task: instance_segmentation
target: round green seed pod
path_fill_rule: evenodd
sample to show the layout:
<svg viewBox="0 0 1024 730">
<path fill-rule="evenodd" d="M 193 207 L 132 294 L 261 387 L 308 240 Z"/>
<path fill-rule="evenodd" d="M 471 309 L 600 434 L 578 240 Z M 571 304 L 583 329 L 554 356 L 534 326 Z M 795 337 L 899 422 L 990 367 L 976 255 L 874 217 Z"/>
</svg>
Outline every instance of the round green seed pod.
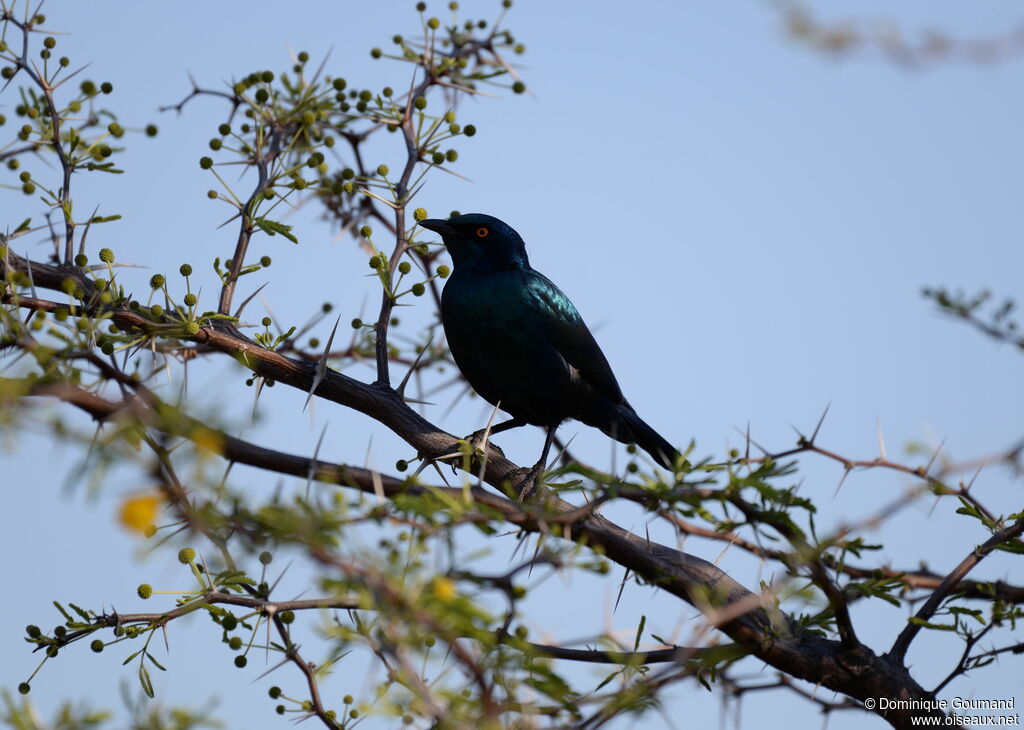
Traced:
<svg viewBox="0 0 1024 730">
<path fill-rule="evenodd" d="M 88 262 L 88 256 L 82 253 L 78 253 L 74 258 L 75 265 L 79 267 L 83 267 L 87 266 Z"/>
<path fill-rule="evenodd" d="M 112 93 L 113 89 L 113 85 L 109 82 L 103 82 L 100 87 L 103 94 L 108 94 Z"/>
<path fill-rule="evenodd" d="M 268 692 L 269 698 L 276 699 L 281 696 L 282 692 L 281 688 L 276 686 L 272 686 Z"/>
<path fill-rule="evenodd" d="M 272 264 L 272 260 L 270 256 L 264 255 L 259 260 L 261 266 L 265 268 L 270 266 Z"/>
<path fill-rule="evenodd" d="M 269 327 L 272 323 L 272 319 L 269 317 L 263 317 L 261 321 L 261 324 L 265 327 Z"/>
<path fill-rule="evenodd" d="M 435 17 L 430 17 L 427 22 L 428 27 L 435 30 L 440 27 L 440 23 L 439 19 Z"/>
<path fill-rule="evenodd" d="M 351 321 L 351 325 L 353 329 L 360 329 L 363 325 L 363 321 L 359 318 L 355 318 Z"/>
<path fill-rule="evenodd" d="M 408 274 L 411 270 L 411 264 L 407 261 L 402 261 L 399 265 L 399 272 L 402 274 Z"/>
<path fill-rule="evenodd" d="M 247 659 L 244 655 L 240 655 L 235 657 L 234 661 L 234 665 L 238 668 L 244 668 L 247 664 Z"/>
<path fill-rule="evenodd" d="M 360 236 L 365 238 L 369 238 L 372 234 L 372 228 L 368 225 L 364 225 L 359 229 Z"/>
<path fill-rule="evenodd" d="M 102 248 L 99 252 L 99 258 L 101 262 L 110 264 L 114 262 L 115 259 L 114 254 L 111 249 L 107 248 Z"/>
<path fill-rule="evenodd" d="M 454 149 L 450 149 L 445 153 L 445 157 L 448 162 L 455 162 L 458 158 L 458 151 Z"/>
<path fill-rule="evenodd" d="M 38 626 L 34 625 L 28 625 L 26 628 L 26 634 L 31 638 L 39 638 L 42 632 Z"/>
<path fill-rule="evenodd" d="M 382 54 L 382 49 L 374 47 L 376 48 L 371 49 L 371 57 L 375 59 L 381 58 Z"/>
<path fill-rule="evenodd" d="M 165 285 L 165 279 L 164 275 L 160 274 L 156 274 L 151 277 L 150 281 L 150 285 L 152 289 L 159 289 Z"/>
<path fill-rule="evenodd" d="M 243 644 L 242 639 L 236 636 L 229 639 L 228 644 L 231 649 L 236 651 L 242 648 Z"/>
<path fill-rule="evenodd" d="M 389 169 L 387 165 L 382 164 L 377 167 L 377 172 L 380 176 L 385 177 L 389 174 Z"/>
<path fill-rule="evenodd" d="M 446 265 L 441 265 L 437 267 L 437 275 L 442 279 L 446 279 L 450 275 L 451 271 L 450 267 Z"/>
<path fill-rule="evenodd" d="M 213 159 L 207 156 L 205 156 L 200 159 L 199 165 L 200 164 L 201 169 L 210 169 L 213 165 Z"/>
<path fill-rule="evenodd" d="M 434 152 L 432 155 L 432 162 L 436 165 L 441 165 L 445 160 L 445 155 L 440 152 Z"/>
<path fill-rule="evenodd" d="M 19 694 L 23 695 L 27 695 L 31 689 L 30 685 L 26 682 L 23 682 L 18 685 L 18 690 Z"/>
<path fill-rule="evenodd" d="M 156 136 L 158 133 L 158 126 L 154 124 L 150 124 L 145 127 L 145 132 L 147 136 L 152 137 Z"/>
<path fill-rule="evenodd" d="M 417 283 L 412 286 L 411 290 L 414 296 L 418 297 L 423 295 L 425 292 L 425 286 L 421 283 Z"/>
<path fill-rule="evenodd" d="M 522 93 L 527 89 L 524 83 L 520 81 L 515 81 L 512 86 L 513 93 L 520 94 Z"/>
<path fill-rule="evenodd" d="M 280 613 L 281 621 L 286 624 L 290 624 L 294 622 L 295 618 L 295 613 L 290 610 L 286 610 Z"/>
<path fill-rule="evenodd" d="M 196 305 L 197 301 L 197 296 L 193 293 L 189 293 L 184 296 L 183 301 L 186 306 L 192 307 Z"/>
<path fill-rule="evenodd" d="M 103 641 L 99 639 L 91 641 L 90 647 L 93 652 L 98 653 L 102 652 L 105 646 Z"/>
<path fill-rule="evenodd" d="M 264 566 L 268 565 L 272 562 L 273 558 L 272 554 L 268 551 L 262 551 L 258 557 L 259 562 Z"/>
<path fill-rule="evenodd" d="M 468 123 L 463 130 L 463 134 L 468 137 L 471 137 L 475 135 L 477 130 L 474 125 Z"/>
<path fill-rule="evenodd" d="M 207 191 L 207 197 L 210 199 L 217 199 L 219 196 L 217 191 L 212 189 Z"/>
<path fill-rule="evenodd" d="M 180 563 L 184 564 L 188 564 L 195 560 L 196 554 L 195 550 L 190 547 L 180 549 L 177 556 Z"/>
<path fill-rule="evenodd" d="M 163 313 L 163 308 L 160 304 L 155 304 L 150 307 L 150 311 L 153 317 L 158 318 L 162 317 Z"/>
<path fill-rule="evenodd" d="M 416 109 L 420 110 L 424 110 L 427 106 L 427 99 L 422 96 L 417 96 L 414 100 L 413 104 Z"/>
<path fill-rule="evenodd" d="M 153 590 L 150 584 L 140 584 L 137 589 L 137 594 L 141 599 L 145 600 L 151 597 Z"/>
</svg>

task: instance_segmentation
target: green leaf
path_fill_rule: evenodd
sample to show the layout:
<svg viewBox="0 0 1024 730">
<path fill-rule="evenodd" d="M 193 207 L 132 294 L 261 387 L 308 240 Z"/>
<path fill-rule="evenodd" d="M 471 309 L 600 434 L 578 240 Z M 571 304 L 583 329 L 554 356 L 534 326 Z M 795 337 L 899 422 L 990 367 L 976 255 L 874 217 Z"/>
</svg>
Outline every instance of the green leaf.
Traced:
<svg viewBox="0 0 1024 730">
<path fill-rule="evenodd" d="M 155 693 L 149 673 L 143 662 L 140 662 L 139 669 L 139 679 L 143 690 L 147 696 L 151 699 L 155 698 Z"/>
<path fill-rule="evenodd" d="M 996 544 L 995 548 L 999 550 L 1015 554 L 1024 554 L 1024 543 L 1018 540 L 1015 540 L 1004 543 Z"/>
<path fill-rule="evenodd" d="M 91 622 L 92 618 L 89 612 L 81 608 L 73 603 L 69 603 L 70 607 L 86 622 Z"/>
<path fill-rule="evenodd" d="M 645 625 L 646 621 L 646 617 L 644 614 L 641 618 L 637 631 L 634 644 L 634 653 L 638 650 L 639 645 Z"/>
<path fill-rule="evenodd" d="M 262 217 L 259 217 L 253 220 L 253 223 L 267 234 L 272 236 L 278 234 L 280 234 L 294 243 L 298 244 L 298 239 L 291 232 L 293 227 L 279 222 L 270 220 Z"/>
<path fill-rule="evenodd" d="M 26 218 L 18 227 L 14 232 L 15 234 L 22 232 L 26 230 L 30 227 L 31 218 Z"/>
<path fill-rule="evenodd" d="M 955 631 L 957 625 L 953 624 L 945 624 L 933 623 L 917 617 L 911 617 L 909 620 L 910 623 L 934 630 L 951 631 Z"/>
<path fill-rule="evenodd" d="M 603 679 L 597 686 L 594 691 L 596 692 L 605 686 L 621 673 L 621 670 L 616 670 Z"/>
</svg>

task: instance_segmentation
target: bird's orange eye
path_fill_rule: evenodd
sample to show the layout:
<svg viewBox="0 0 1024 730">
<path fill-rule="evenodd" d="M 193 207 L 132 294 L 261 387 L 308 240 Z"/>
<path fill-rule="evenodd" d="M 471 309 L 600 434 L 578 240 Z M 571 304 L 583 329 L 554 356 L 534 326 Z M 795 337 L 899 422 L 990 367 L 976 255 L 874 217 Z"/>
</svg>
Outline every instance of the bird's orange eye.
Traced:
<svg viewBox="0 0 1024 730">
<path fill-rule="evenodd" d="M 477 228 L 476 235 L 480 238 L 484 238 L 488 236 L 490 232 L 488 228 L 484 227 Z"/>
</svg>

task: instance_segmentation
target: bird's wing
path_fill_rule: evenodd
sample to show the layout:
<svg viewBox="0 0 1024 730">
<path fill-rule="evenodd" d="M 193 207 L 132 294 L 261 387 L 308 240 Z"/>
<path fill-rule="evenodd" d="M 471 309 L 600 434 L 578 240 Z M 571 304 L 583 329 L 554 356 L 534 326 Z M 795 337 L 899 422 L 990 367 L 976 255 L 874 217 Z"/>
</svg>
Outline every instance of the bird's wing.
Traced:
<svg viewBox="0 0 1024 730">
<path fill-rule="evenodd" d="M 543 313 L 541 335 L 588 384 L 615 404 L 624 403 L 624 398 L 616 379 L 602 351 L 580 315 L 568 297 L 551 281 L 537 272 L 531 270 L 527 283 L 527 291 L 539 311 Z"/>
</svg>

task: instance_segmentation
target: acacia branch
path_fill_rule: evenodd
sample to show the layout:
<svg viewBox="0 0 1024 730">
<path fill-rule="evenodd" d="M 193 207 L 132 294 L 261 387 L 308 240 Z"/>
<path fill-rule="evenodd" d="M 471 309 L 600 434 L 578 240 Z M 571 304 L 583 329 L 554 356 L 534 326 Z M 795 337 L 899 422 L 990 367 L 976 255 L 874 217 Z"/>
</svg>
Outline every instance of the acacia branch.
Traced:
<svg viewBox="0 0 1024 730">
<path fill-rule="evenodd" d="M 932 617 L 943 601 L 978 563 L 999 546 L 1020 537 L 1024 529 L 1024 518 L 996 532 L 981 545 L 972 550 L 945 578 L 915 615 L 916 621 L 909 622 L 899 635 L 888 653 L 894 660 L 904 664 L 907 650 L 925 622 Z"/>
<path fill-rule="evenodd" d="M 584 515 L 569 524 L 547 525 L 542 514 L 530 514 L 524 506 L 473 488 L 473 498 L 499 507 L 502 518 L 532 531 L 543 531 L 602 549 L 608 558 L 631 570 L 662 589 L 721 619 L 718 628 L 764 661 L 789 675 L 818 683 L 858 699 L 898 694 L 905 698 L 932 699 L 932 695 L 919 686 L 903 666 L 876 655 L 866 647 L 844 648 L 840 643 L 805 632 L 793 633 L 791 620 L 782 611 L 764 609 L 764 601 L 705 559 L 655 543 L 628 531 L 599 515 Z M 437 458 L 455 451 L 459 441 L 412 410 L 392 387 L 380 383 L 368 384 L 329 370 L 315 392 L 319 396 L 362 413 L 384 425 L 426 458 Z M 316 367 L 254 344 L 233 329 L 212 321 L 185 339 L 230 355 L 257 374 L 307 393 L 313 384 Z M 503 492 L 511 492 L 530 473 L 491 449 L 484 464 L 470 464 L 474 474 L 482 466 L 483 481 Z M 32 262 L 35 286 L 59 290 L 64 279 L 72 276 L 85 292 L 84 301 L 93 301 L 94 284 L 78 271 Z M 101 311 L 125 332 L 152 332 L 155 323 L 126 307 L 96 307 L 92 314 Z M 542 489 L 536 499 L 546 512 L 571 513 L 579 508 Z M 53 311 L 59 304 L 8 294 L 7 299 L 23 307 Z M 909 723 L 910 711 L 891 713 L 885 718 L 896 727 Z M 28 267 L 25 260 L 9 252 L 9 267 L 23 272 Z M 297 475 L 308 476 L 308 460 L 295 459 L 290 462 Z M 339 476 L 359 486 L 360 473 L 348 466 Z M 396 481 L 394 494 L 409 487 Z M 251 453 L 254 461 L 269 454 Z M 276 463 L 289 461 L 275 454 Z M 375 477 L 366 471 L 370 486 Z"/>
</svg>

